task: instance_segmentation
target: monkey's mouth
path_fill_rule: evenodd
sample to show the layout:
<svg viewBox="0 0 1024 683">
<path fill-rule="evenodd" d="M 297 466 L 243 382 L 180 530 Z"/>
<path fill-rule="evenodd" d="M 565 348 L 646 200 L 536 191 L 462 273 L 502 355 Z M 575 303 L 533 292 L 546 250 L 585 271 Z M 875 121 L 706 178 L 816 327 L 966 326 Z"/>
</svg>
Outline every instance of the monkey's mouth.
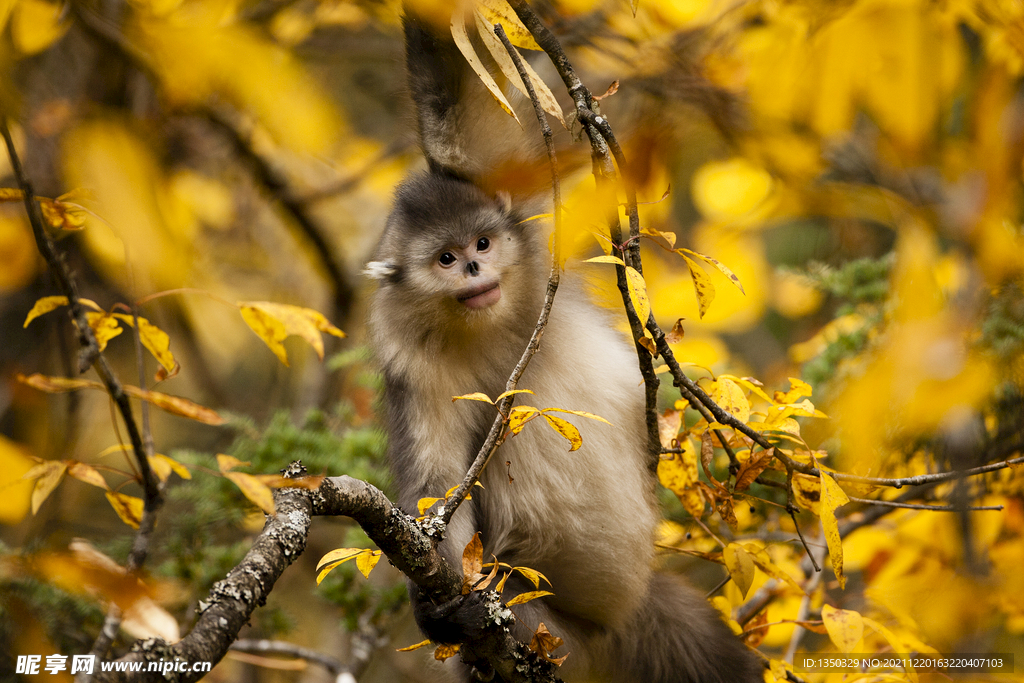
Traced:
<svg viewBox="0 0 1024 683">
<path fill-rule="evenodd" d="M 492 306 L 500 300 L 501 296 L 500 285 L 496 282 L 489 282 L 468 290 L 461 295 L 456 299 L 470 309 L 480 309 Z"/>
</svg>

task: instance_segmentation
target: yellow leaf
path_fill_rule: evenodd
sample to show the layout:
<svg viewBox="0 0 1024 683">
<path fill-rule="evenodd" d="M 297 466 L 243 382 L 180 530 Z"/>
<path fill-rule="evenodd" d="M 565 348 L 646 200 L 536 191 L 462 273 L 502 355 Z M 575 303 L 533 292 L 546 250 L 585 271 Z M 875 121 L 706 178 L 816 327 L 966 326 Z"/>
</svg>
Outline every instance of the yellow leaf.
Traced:
<svg viewBox="0 0 1024 683">
<path fill-rule="evenodd" d="M 518 118 L 508 101 L 486 68 L 480 61 L 473 47 L 466 30 L 463 8 L 460 3 L 451 17 L 451 33 L 456 45 L 478 77 L 504 111 L 514 118 L 519 123 Z"/>
<path fill-rule="evenodd" d="M 138 317 L 140 342 L 153 356 L 167 372 L 173 372 L 177 364 L 169 348 L 170 338 L 165 332 L 142 317 Z M 114 314 L 115 317 L 134 327 L 134 316 L 125 314 Z"/>
<path fill-rule="evenodd" d="M 103 351 L 109 341 L 123 332 L 117 319 L 112 315 L 101 312 L 87 312 L 86 317 L 93 332 L 97 342 L 99 350 Z"/>
<path fill-rule="evenodd" d="M 500 40 L 493 31 L 493 22 L 488 23 L 487 19 L 477 10 L 474 15 L 478 33 L 482 41 L 509 82 L 525 96 L 529 97 L 528 91 L 511 57 Z M 521 62 L 528 77 L 532 84 L 539 103 L 544 111 L 553 116 L 566 128 L 564 118 L 560 107 L 551 91 L 526 60 L 522 58 Z"/>
<path fill-rule="evenodd" d="M 30 55 L 43 51 L 62 36 L 70 26 L 70 21 L 61 22 L 63 8 L 62 4 L 39 0 L 19 0 L 15 6 L 11 19 L 11 37 L 16 48 L 23 54 Z"/>
<path fill-rule="evenodd" d="M 734 272 L 718 260 L 706 255 L 685 248 L 681 248 L 677 250 L 680 254 L 684 253 L 700 259 L 716 268 L 729 279 L 729 281 L 737 287 L 739 291 L 745 294 L 745 291 L 739 278 Z"/>
<path fill-rule="evenodd" d="M 155 454 L 149 458 L 151 465 L 162 481 L 166 480 L 172 471 L 184 480 L 191 480 L 191 474 L 186 466 L 165 455 L 159 454 Z"/>
<path fill-rule="evenodd" d="M 651 308 L 645 280 L 639 272 L 631 267 L 627 266 L 625 270 L 628 290 L 630 299 L 634 309 L 638 315 L 641 325 L 645 327 L 650 316 Z"/>
<path fill-rule="evenodd" d="M 609 425 L 613 425 L 610 422 L 595 414 L 584 411 L 573 410 L 561 408 L 552 407 L 544 409 L 543 413 L 555 412 L 559 412 L 571 414 L 599 421 Z"/>
<path fill-rule="evenodd" d="M 526 422 L 537 415 L 541 414 L 541 411 L 534 407 L 528 406 L 516 406 L 510 410 L 508 423 L 510 431 L 514 434 L 518 434 L 525 426 Z"/>
<path fill-rule="evenodd" d="M 495 403 L 485 394 L 481 392 L 475 392 L 470 394 L 455 396 L 452 397 L 452 402 L 459 400 L 470 400 L 483 402 L 491 404 Z"/>
<path fill-rule="evenodd" d="M 418 512 L 420 516 L 424 515 L 429 508 L 439 501 L 443 500 L 443 498 L 429 497 L 425 497 L 418 500 L 417 505 Z"/>
<path fill-rule="evenodd" d="M 750 417 L 750 404 L 743 391 L 738 384 L 731 380 L 720 377 L 719 379 L 711 383 L 711 387 L 708 393 L 715 402 L 741 422 L 746 423 Z"/>
<path fill-rule="evenodd" d="M 222 3 L 182 3 L 181 9 L 164 18 L 152 13 L 135 12 L 126 20 L 129 37 L 145 51 L 163 93 L 172 104 L 202 106 L 213 96 L 218 97 L 257 119 L 276 140 L 301 153 L 325 155 L 344 129 L 344 123 L 334 105 L 291 52 L 273 43 L 269 36 L 248 22 L 226 20 Z"/>
<path fill-rule="evenodd" d="M 622 259 L 618 257 L 610 255 L 604 255 L 587 259 L 583 262 L 590 263 L 604 263 L 613 264 L 621 266 L 625 265 Z"/>
<path fill-rule="evenodd" d="M 290 305 L 270 302 L 241 301 L 237 304 L 246 323 L 268 346 L 278 357 L 284 365 L 288 365 L 286 352 L 282 342 L 287 336 L 294 335 L 301 337 L 313 347 L 319 358 L 323 361 L 324 351 L 323 340 L 320 332 L 326 332 L 338 337 L 344 337 L 345 333 L 332 324 L 320 313 L 312 309 Z"/>
<path fill-rule="evenodd" d="M 541 48 L 527 28 L 524 26 L 506 0 L 480 0 L 477 5 L 478 9 L 484 16 L 489 24 L 501 23 L 511 43 L 517 47 L 533 50 L 541 50 Z"/>
<path fill-rule="evenodd" d="M 355 558 L 366 550 L 362 548 L 340 548 L 331 551 L 322 556 L 318 562 L 317 567 L 318 571 L 322 569 L 328 565 L 332 565 L 336 566 L 347 561 Z"/>
<path fill-rule="evenodd" d="M 87 212 L 84 208 L 77 204 L 65 202 L 60 199 L 50 199 L 40 197 L 38 199 L 44 219 L 54 228 L 69 231 L 76 231 L 84 228 L 87 216 Z"/>
<path fill-rule="evenodd" d="M 546 413 L 542 413 L 543 416 L 554 430 L 569 441 L 571 445 L 570 452 L 574 451 L 582 446 L 582 438 L 577 428 L 566 420 Z"/>
<path fill-rule="evenodd" d="M 847 495 L 835 480 L 824 471 L 820 473 L 821 497 L 820 516 L 828 547 L 831 563 L 841 588 L 845 588 L 846 578 L 843 572 L 843 566 L 842 545 L 835 513 L 836 508 L 850 502 Z"/>
<path fill-rule="evenodd" d="M 662 485 L 680 497 L 685 490 L 695 485 L 698 480 L 697 455 L 691 439 L 685 437 L 680 443 L 682 453 L 668 453 L 662 454 L 658 467 L 658 478 Z"/>
<path fill-rule="evenodd" d="M 438 661 L 444 661 L 456 655 L 460 649 L 460 645 L 456 644 L 454 645 L 440 645 L 435 649 L 434 658 Z"/>
<path fill-rule="evenodd" d="M 853 652 L 855 647 L 862 641 L 864 625 L 861 615 L 857 611 L 838 609 L 826 604 L 822 606 L 821 616 L 830 638 L 840 652 L 847 653 Z"/>
<path fill-rule="evenodd" d="M 187 399 L 159 392 L 144 390 L 131 385 L 124 385 L 123 390 L 130 396 L 147 402 L 169 413 L 195 420 L 204 424 L 215 426 L 223 424 L 226 420 L 215 411 Z"/>
<path fill-rule="evenodd" d="M 727 219 L 741 217 L 759 207 L 769 196 L 773 187 L 773 180 L 768 172 L 746 159 L 737 157 L 726 161 L 711 161 L 700 168 L 694 175 L 692 182 L 692 193 L 695 205 L 703 216 L 714 219 Z"/>
<path fill-rule="evenodd" d="M 429 645 L 433 642 L 428 639 L 420 642 L 416 644 L 402 648 L 396 649 L 396 651 L 401 652 L 406 652 L 416 650 Z"/>
<path fill-rule="evenodd" d="M 744 598 L 749 590 L 754 578 L 755 570 L 755 563 L 745 548 L 737 543 L 730 543 L 723 549 L 723 558 L 726 566 L 734 582 Z"/>
<path fill-rule="evenodd" d="M 133 528 L 138 529 L 141 521 L 144 509 L 144 503 L 142 499 L 136 497 L 109 491 L 104 494 L 122 521 Z"/>
<path fill-rule="evenodd" d="M 68 475 L 81 481 L 106 490 L 110 490 L 103 476 L 93 467 L 87 464 L 79 462 L 73 462 L 68 465 L 67 473 Z"/>
<path fill-rule="evenodd" d="M 751 454 L 746 461 L 742 463 L 739 470 L 736 475 L 736 480 L 735 491 L 745 491 L 770 464 L 773 457 L 775 449 L 771 449 L 759 451 L 755 454 Z"/>
<path fill-rule="evenodd" d="M 534 392 L 530 390 L 522 389 L 517 389 L 515 390 L 506 391 L 498 395 L 499 396 L 495 399 L 495 403 L 508 396 L 522 393 L 529 394 L 534 394 Z"/>
<path fill-rule="evenodd" d="M 375 551 L 367 550 L 356 557 L 356 563 L 357 567 L 364 577 L 368 578 L 370 573 L 379 561 L 383 553 L 379 550 Z"/>
<path fill-rule="evenodd" d="M 535 588 L 539 588 L 540 580 L 545 581 L 550 586 L 551 584 L 547 577 L 538 571 L 527 567 L 513 567 L 512 570 L 519 573 L 532 583 Z"/>
<path fill-rule="evenodd" d="M 689 256 L 683 256 L 689 270 L 697 297 L 699 313 L 700 317 L 703 318 L 715 297 L 715 290 L 714 286 L 706 272 L 695 262 Z"/>
<path fill-rule="evenodd" d="M 23 479 L 36 479 L 31 496 L 31 509 L 33 514 L 37 513 L 41 505 L 59 484 L 66 473 L 67 465 L 61 461 L 47 461 L 32 468 L 23 475 Z"/>
<path fill-rule="evenodd" d="M 801 593 L 804 592 L 798 583 L 787 573 L 774 564 L 766 550 L 751 544 L 744 545 L 756 566 L 766 574 L 778 580 L 786 583 Z"/>
<path fill-rule="evenodd" d="M 271 515 L 275 514 L 276 508 L 273 498 L 272 490 L 255 477 L 246 473 L 232 472 L 224 472 L 224 476 L 234 483 L 242 492 L 245 497 L 263 510 L 266 514 Z"/>
<path fill-rule="evenodd" d="M 544 596 L 551 595 L 555 595 L 552 592 L 544 590 L 540 590 L 536 591 L 530 591 L 516 596 L 505 604 L 510 607 L 525 603 Z"/>
<path fill-rule="evenodd" d="M 67 305 L 69 302 L 66 296 L 56 295 L 58 296 L 50 296 L 41 298 L 36 301 L 33 307 L 29 312 L 23 324 L 23 328 L 26 328 L 34 319 L 59 307 Z"/>
<path fill-rule="evenodd" d="M 29 511 L 35 482 L 23 476 L 33 469 L 33 463 L 27 451 L 19 444 L 0 435 L 0 492 L 0 523 L 12 525 L 19 523 Z"/>
<path fill-rule="evenodd" d="M 239 466 L 250 466 L 249 462 L 242 461 L 232 456 L 224 454 L 217 454 L 216 457 L 219 469 L 223 474 Z"/>
<path fill-rule="evenodd" d="M 470 577 L 480 573 L 483 563 L 483 548 L 479 532 L 476 532 L 464 548 L 462 559 L 463 576 Z"/>
<path fill-rule="evenodd" d="M 670 448 L 674 446 L 674 442 L 677 438 L 682 425 L 683 415 L 683 411 L 670 409 L 658 415 L 659 439 L 663 448 Z"/>
<path fill-rule="evenodd" d="M 820 479 L 812 476 L 796 473 L 792 478 L 793 491 L 796 502 L 802 507 L 815 513 L 820 515 L 821 492 Z"/>
</svg>

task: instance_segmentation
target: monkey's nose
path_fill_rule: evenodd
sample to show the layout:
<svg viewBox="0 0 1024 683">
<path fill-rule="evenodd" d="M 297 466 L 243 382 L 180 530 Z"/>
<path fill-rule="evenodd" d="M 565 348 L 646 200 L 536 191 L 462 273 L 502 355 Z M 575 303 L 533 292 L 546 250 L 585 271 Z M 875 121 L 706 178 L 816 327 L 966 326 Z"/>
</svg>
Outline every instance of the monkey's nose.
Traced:
<svg viewBox="0 0 1024 683">
<path fill-rule="evenodd" d="M 472 276 L 478 275 L 480 271 L 478 263 L 476 261 L 472 261 L 467 264 L 466 269 L 468 274 Z"/>
</svg>

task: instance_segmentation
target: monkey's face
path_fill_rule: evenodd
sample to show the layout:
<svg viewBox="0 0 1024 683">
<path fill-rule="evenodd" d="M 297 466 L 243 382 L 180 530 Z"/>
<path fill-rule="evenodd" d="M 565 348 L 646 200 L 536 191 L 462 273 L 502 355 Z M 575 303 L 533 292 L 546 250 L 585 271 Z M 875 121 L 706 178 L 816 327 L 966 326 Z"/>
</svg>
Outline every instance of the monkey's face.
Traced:
<svg viewBox="0 0 1024 683">
<path fill-rule="evenodd" d="M 446 248 L 438 255 L 432 268 L 436 277 L 447 284 L 446 288 L 457 302 L 467 309 L 485 309 L 497 304 L 502 297 L 500 280 L 502 259 L 502 241 L 489 234 L 481 234 L 464 245 L 453 245 Z"/>
</svg>

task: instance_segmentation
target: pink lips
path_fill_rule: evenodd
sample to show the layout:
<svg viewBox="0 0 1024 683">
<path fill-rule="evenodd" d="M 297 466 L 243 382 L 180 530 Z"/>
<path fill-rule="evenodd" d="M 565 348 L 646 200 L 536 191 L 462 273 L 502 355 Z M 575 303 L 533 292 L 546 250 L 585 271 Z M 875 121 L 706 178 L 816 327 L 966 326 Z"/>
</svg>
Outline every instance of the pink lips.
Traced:
<svg viewBox="0 0 1024 683">
<path fill-rule="evenodd" d="M 457 299 L 468 308 L 473 309 L 482 309 L 493 305 L 499 301 L 501 297 L 500 286 L 496 283 L 492 284 L 486 284 L 470 291 Z"/>
</svg>

